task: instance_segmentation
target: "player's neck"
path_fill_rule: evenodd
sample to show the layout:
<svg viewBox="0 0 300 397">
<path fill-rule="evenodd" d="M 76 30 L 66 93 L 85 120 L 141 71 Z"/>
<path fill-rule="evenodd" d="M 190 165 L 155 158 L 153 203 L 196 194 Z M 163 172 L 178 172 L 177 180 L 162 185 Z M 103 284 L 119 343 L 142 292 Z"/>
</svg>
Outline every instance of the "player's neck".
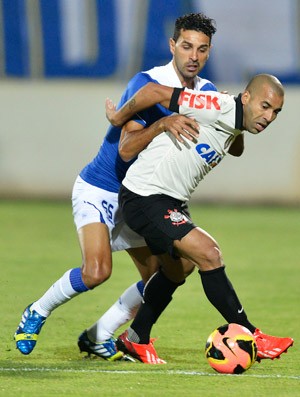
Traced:
<svg viewBox="0 0 300 397">
<path fill-rule="evenodd" d="M 181 81 L 183 87 L 186 87 L 190 89 L 194 89 L 195 85 L 194 84 L 194 79 L 190 80 L 187 80 Z"/>
</svg>

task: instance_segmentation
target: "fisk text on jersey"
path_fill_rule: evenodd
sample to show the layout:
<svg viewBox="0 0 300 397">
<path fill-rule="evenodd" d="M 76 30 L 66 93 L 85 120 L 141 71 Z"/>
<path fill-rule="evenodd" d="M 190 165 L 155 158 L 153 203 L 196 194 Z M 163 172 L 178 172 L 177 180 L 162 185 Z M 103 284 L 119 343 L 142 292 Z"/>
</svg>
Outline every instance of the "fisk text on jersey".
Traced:
<svg viewBox="0 0 300 397">
<path fill-rule="evenodd" d="M 182 91 L 180 95 L 178 100 L 178 104 L 179 106 L 184 104 L 191 108 L 202 109 L 202 108 L 220 110 L 219 98 L 216 96 L 209 94 L 196 94 L 185 91 Z"/>
</svg>

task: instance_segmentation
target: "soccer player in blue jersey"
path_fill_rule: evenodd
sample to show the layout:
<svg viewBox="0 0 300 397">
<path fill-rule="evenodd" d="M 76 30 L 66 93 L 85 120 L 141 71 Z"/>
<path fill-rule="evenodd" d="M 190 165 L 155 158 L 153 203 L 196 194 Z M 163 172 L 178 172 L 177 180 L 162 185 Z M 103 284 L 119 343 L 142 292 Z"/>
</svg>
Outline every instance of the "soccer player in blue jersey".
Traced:
<svg viewBox="0 0 300 397">
<path fill-rule="evenodd" d="M 123 221 L 118 206 L 118 191 L 127 170 L 140 151 L 144 149 L 155 136 L 166 130 L 170 131 L 180 142 L 183 136 L 189 139 L 198 132 L 197 125 L 194 121 L 182 115 L 170 115 L 172 113 L 158 104 L 141 113 L 139 117 L 128 122 L 122 129 L 122 139 L 120 143 L 121 128 L 110 126 L 97 155 L 81 172 L 75 182 L 72 197 L 73 213 L 82 254 L 82 266 L 70 269 L 46 291 L 44 295 L 25 308 L 21 321 L 15 333 L 16 347 L 23 354 L 30 354 L 35 346 L 42 327 L 53 310 L 78 295 L 92 289 L 106 281 L 110 277 L 112 269 L 112 251 L 127 250 L 140 272 L 142 280 L 128 288 L 108 312 L 92 326 L 80 335 L 78 343 L 81 351 L 92 353 L 111 361 L 123 358 L 123 353 L 116 350 L 113 334 L 118 327 L 133 318 L 141 302 L 144 284 L 158 268 L 158 260 L 150 252 L 142 238 L 127 227 Z M 136 74 L 130 81 L 121 99 L 119 106 L 126 102 L 133 94 L 148 82 L 154 82 L 174 87 L 182 86 L 199 90 L 217 90 L 212 83 L 198 76 L 209 56 L 212 35 L 216 32 L 215 21 L 200 13 L 182 16 L 176 20 L 173 38 L 170 39 L 170 50 L 173 57 L 169 64 Z M 194 266 L 186 262 L 186 275 L 193 271 Z M 119 145 L 122 153 L 123 161 L 118 152 Z"/>
</svg>

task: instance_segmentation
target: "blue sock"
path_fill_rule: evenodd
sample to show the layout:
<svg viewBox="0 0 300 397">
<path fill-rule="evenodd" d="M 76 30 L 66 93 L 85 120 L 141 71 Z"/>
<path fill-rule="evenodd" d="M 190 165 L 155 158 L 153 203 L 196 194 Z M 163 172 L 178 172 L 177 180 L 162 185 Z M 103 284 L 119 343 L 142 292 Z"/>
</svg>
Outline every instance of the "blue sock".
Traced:
<svg viewBox="0 0 300 397">
<path fill-rule="evenodd" d="M 141 295 L 142 297 L 143 295 L 143 293 L 145 285 L 143 281 L 141 279 L 140 281 L 136 283 L 137 288 Z"/>
<path fill-rule="evenodd" d="M 76 268 L 72 269 L 69 276 L 70 278 L 70 282 L 72 286 L 73 289 L 77 292 L 85 292 L 89 290 L 89 289 L 84 283 L 82 279 L 81 268 Z"/>
</svg>

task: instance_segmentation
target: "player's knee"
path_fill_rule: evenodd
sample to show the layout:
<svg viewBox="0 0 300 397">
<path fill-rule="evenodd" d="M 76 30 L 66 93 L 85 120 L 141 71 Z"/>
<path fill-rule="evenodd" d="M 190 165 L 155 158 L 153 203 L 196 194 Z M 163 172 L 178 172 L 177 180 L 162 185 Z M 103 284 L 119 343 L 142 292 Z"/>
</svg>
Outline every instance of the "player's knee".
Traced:
<svg viewBox="0 0 300 397">
<path fill-rule="evenodd" d="M 95 262 L 94 264 L 89 263 L 85 263 L 82 268 L 82 277 L 83 281 L 87 287 L 91 289 L 94 288 L 103 283 L 110 278 L 112 272 L 112 268 L 111 263 L 107 263 L 103 261 L 100 263 Z"/>
<path fill-rule="evenodd" d="M 204 259 L 201 263 L 200 270 L 212 270 L 219 267 L 223 265 L 222 253 L 219 247 L 215 245 L 210 246 L 205 252 Z"/>
</svg>

